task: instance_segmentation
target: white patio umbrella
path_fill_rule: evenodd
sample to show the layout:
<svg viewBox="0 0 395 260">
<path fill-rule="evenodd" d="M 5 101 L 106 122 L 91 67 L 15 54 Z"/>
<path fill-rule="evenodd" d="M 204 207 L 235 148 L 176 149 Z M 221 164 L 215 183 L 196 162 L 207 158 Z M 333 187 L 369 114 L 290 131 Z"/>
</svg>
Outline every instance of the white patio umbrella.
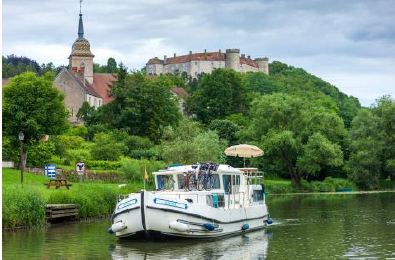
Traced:
<svg viewBox="0 0 395 260">
<path fill-rule="evenodd" d="M 227 156 L 242 157 L 244 161 L 244 168 L 245 166 L 245 158 L 252 158 L 261 156 L 264 154 L 263 150 L 256 146 L 247 144 L 239 144 L 241 145 L 236 145 L 226 148 L 224 152 Z"/>
</svg>

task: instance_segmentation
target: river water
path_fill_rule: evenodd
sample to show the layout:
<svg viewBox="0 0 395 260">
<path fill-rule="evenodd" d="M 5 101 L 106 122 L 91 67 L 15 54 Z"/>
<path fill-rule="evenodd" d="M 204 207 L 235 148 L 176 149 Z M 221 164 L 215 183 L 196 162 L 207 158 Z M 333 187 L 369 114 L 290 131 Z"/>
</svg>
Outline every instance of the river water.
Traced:
<svg viewBox="0 0 395 260">
<path fill-rule="evenodd" d="M 202 241 L 198 240 L 188 241 L 177 240 L 163 241 L 121 241 L 105 232 L 110 224 L 108 220 L 89 223 L 64 224 L 53 226 L 45 230 L 25 230 L 14 232 L 3 232 L 3 259 L 227 259 L 383 259 L 395 259 L 395 193 L 376 193 L 372 194 L 295 195 L 289 196 L 269 196 L 268 201 L 270 212 L 274 220 L 274 224 L 263 230 L 223 239 L 211 241 Z"/>
</svg>

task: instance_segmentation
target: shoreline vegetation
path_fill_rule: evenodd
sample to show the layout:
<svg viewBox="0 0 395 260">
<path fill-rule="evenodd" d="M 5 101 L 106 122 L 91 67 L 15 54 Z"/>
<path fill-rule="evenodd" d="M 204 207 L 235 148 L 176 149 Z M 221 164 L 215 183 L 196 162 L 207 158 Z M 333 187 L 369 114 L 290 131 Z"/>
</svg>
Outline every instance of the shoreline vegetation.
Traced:
<svg viewBox="0 0 395 260">
<path fill-rule="evenodd" d="M 28 228 L 43 227 L 47 226 L 45 218 L 45 208 L 46 204 L 79 204 L 79 217 L 83 222 L 87 219 L 108 218 L 112 213 L 119 195 L 140 191 L 143 187 L 143 182 L 135 182 L 128 183 L 120 188 L 118 183 L 110 183 L 89 180 L 72 182 L 72 186 L 70 190 L 64 189 L 47 189 L 44 183 L 49 182 L 46 176 L 25 172 L 25 181 L 22 188 L 19 182 L 20 172 L 16 169 L 9 169 L 3 168 L 2 172 L 3 184 L 2 188 L 3 202 L 2 206 L 3 216 L 2 221 L 3 229 L 12 230 L 23 228 Z M 348 180 L 337 178 L 326 178 L 323 182 L 316 181 L 310 182 L 302 181 L 301 188 L 297 189 L 293 187 L 290 180 L 285 180 L 279 179 L 275 180 L 267 179 L 264 182 L 266 191 L 269 196 L 288 195 L 315 194 L 325 195 L 326 194 L 357 194 L 377 192 L 395 192 L 394 190 L 366 191 L 356 191 L 355 185 Z M 339 188 L 352 188 L 352 192 L 335 192 Z M 152 177 L 147 184 L 147 189 L 153 189 Z"/>
</svg>

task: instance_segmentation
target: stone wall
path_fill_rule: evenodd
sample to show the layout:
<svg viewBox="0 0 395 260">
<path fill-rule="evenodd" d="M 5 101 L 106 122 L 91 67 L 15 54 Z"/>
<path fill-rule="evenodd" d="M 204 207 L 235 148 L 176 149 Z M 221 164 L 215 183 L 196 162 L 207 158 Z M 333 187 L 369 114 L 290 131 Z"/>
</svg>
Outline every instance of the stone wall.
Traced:
<svg viewBox="0 0 395 260">
<path fill-rule="evenodd" d="M 69 118 L 71 122 L 78 122 L 76 115 L 84 102 L 86 93 L 78 84 L 75 80 L 73 80 L 67 71 L 62 70 L 55 79 L 54 84 L 60 91 L 64 93 L 65 100 L 64 98 L 65 105 L 68 110 L 70 114 Z"/>
</svg>

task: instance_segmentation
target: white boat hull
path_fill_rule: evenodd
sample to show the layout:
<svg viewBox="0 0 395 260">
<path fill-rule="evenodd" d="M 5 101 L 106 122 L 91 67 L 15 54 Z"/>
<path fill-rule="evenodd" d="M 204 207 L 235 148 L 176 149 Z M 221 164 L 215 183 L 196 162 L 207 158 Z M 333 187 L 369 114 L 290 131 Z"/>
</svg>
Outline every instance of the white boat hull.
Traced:
<svg viewBox="0 0 395 260">
<path fill-rule="evenodd" d="M 215 208 L 196 201 L 186 200 L 186 196 L 193 198 L 193 194 L 189 193 L 182 194 L 178 193 L 171 194 L 160 192 L 151 192 L 143 191 L 140 193 L 130 194 L 129 197 L 118 202 L 117 206 L 112 219 L 113 223 L 110 229 L 117 237 L 129 237 L 152 234 L 176 237 L 195 238 L 206 238 L 227 236 L 260 229 L 265 227 L 268 216 L 268 211 L 265 203 L 253 204 L 243 208 L 240 204 L 234 204 L 233 207 L 221 207 Z M 195 196 L 199 201 L 199 195 Z M 205 195 L 200 198 L 204 199 Z"/>
</svg>

